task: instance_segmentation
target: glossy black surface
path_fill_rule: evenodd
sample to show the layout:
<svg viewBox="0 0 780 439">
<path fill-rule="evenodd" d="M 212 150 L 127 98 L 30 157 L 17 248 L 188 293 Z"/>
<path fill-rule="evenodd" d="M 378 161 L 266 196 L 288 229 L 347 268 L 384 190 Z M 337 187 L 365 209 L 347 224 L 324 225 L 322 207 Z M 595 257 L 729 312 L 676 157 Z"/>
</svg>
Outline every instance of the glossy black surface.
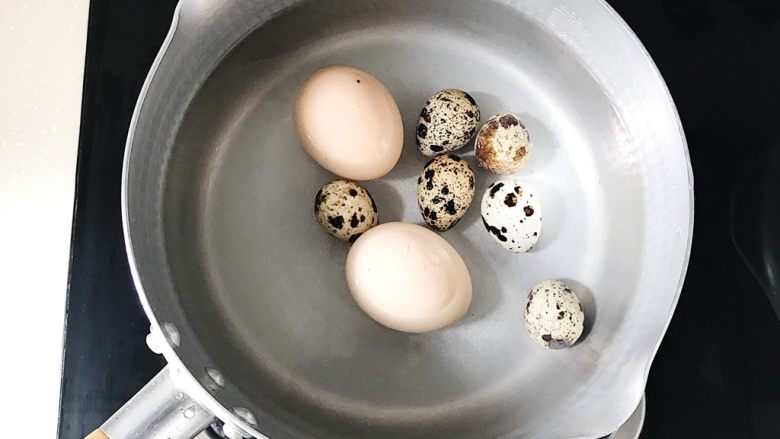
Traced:
<svg viewBox="0 0 780 439">
<path fill-rule="evenodd" d="M 141 309 L 130 275 L 123 242 L 120 206 L 120 178 L 125 139 L 135 102 L 147 72 L 168 29 L 175 4 L 174 0 L 117 1 L 92 0 L 90 6 L 86 64 L 77 173 L 76 202 L 73 231 L 60 420 L 60 438 L 81 438 L 98 426 L 163 367 L 162 358 L 152 353 L 144 343 L 149 324 Z"/>
<path fill-rule="evenodd" d="M 696 215 L 692 259 L 677 311 L 651 371 L 647 392 L 647 420 L 642 438 L 780 438 L 780 326 L 765 295 L 739 257 L 731 241 L 729 216 L 733 187 L 750 157 L 764 155 L 780 136 L 780 2 L 765 0 L 614 0 L 610 2 L 636 32 L 657 63 L 675 99 L 688 139 L 696 186 Z M 163 366 L 161 358 L 149 352 L 144 340 L 149 327 L 132 286 L 122 240 L 119 197 L 122 154 L 130 116 L 143 79 L 167 31 L 175 5 L 174 0 L 95 0 L 91 3 L 78 168 L 60 427 L 60 438 L 80 438 L 100 424 Z M 754 211 L 739 212 L 739 228 L 749 228 L 762 218 Z"/>
</svg>

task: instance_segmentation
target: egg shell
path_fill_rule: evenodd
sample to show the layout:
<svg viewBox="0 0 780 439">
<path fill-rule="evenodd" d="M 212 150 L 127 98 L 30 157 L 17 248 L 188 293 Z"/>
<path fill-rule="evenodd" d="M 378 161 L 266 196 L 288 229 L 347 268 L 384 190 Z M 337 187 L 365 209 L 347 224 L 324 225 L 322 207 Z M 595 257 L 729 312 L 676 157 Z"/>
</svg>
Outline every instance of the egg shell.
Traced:
<svg viewBox="0 0 780 439">
<path fill-rule="evenodd" d="M 536 243 L 541 232 L 542 220 L 542 210 L 539 200 L 527 187 L 516 180 L 510 179 L 504 179 L 491 184 L 484 193 L 481 204 L 481 212 L 483 224 L 487 230 L 500 245 L 511 252 L 520 253 L 529 251 Z"/>
<path fill-rule="evenodd" d="M 472 298 L 472 284 L 467 266 L 456 250 L 438 234 L 420 225 L 396 222 L 391 222 L 374 227 L 359 238 L 351 248 L 347 256 L 346 269 L 347 285 L 358 306 L 369 316 L 382 325 L 402 332 L 421 333 L 441 329 L 460 319 L 469 308 Z"/>
<path fill-rule="evenodd" d="M 478 126 L 480 118 L 480 110 L 474 99 L 466 92 L 456 89 L 445 89 L 436 93 L 427 101 L 418 118 L 416 142 L 419 150 L 422 154 L 429 157 L 435 155 L 460 149 L 468 143 L 474 135 Z"/>
<path fill-rule="evenodd" d="M 369 192 L 353 181 L 339 179 L 330 182 L 323 186 L 317 194 L 315 199 L 314 210 L 316 218 L 320 225 L 331 235 L 342 240 L 353 242 L 363 233 L 378 224 L 378 213 L 376 205 Z"/>
<path fill-rule="evenodd" d="M 482 127 L 477 135 L 475 143 L 475 149 L 477 160 L 482 167 L 494 173 L 501 174 L 510 174 L 519 170 L 528 158 L 532 147 L 528 131 L 517 115 L 510 113 L 499 113 L 488 120 Z"/>
<path fill-rule="evenodd" d="M 322 167 L 342 177 L 355 180 L 369 180 L 378 178 L 390 172 L 396 164 L 401 154 L 403 142 L 403 124 L 397 104 L 387 88 L 375 77 L 369 73 L 355 68 L 342 66 L 332 66 L 318 70 L 302 85 L 296 98 L 293 115 L 297 135 L 306 152 Z"/>
<path fill-rule="evenodd" d="M 545 280 L 533 288 L 529 294 L 525 314 L 525 323 L 527 331 L 534 341 L 542 346 L 552 349 L 562 349 L 574 345 L 580 337 L 583 331 L 585 319 L 583 309 L 577 296 L 566 284 L 558 280 Z"/>
<path fill-rule="evenodd" d="M 475 187 L 475 179 L 474 174 L 467 162 L 454 154 L 445 154 L 434 158 L 425 165 L 418 178 L 417 193 L 418 205 L 424 220 L 427 225 L 438 231 L 446 231 L 453 227 L 466 213 L 473 199 Z"/>
</svg>

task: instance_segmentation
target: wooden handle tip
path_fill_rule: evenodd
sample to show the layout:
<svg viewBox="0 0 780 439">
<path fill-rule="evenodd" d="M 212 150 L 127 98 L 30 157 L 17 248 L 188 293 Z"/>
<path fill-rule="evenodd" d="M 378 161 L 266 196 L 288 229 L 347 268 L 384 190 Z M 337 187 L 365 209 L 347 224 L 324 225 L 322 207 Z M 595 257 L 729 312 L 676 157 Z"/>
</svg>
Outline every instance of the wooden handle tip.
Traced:
<svg viewBox="0 0 780 439">
<path fill-rule="evenodd" d="M 85 439 L 110 439 L 102 430 L 98 428 L 87 436 L 86 435 Z"/>
</svg>

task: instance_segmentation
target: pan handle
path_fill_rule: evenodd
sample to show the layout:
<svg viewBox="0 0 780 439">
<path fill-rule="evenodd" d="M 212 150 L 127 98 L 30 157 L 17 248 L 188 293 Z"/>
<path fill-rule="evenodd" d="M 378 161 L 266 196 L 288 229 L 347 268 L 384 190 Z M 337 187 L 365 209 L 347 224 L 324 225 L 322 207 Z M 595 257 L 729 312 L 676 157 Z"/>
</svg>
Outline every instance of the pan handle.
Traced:
<svg viewBox="0 0 780 439">
<path fill-rule="evenodd" d="M 213 415 L 200 406 L 176 386 L 170 374 L 168 365 L 95 431 L 88 435 L 85 439 L 191 439 L 208 427 L 215 419 Z"/>
</svg>

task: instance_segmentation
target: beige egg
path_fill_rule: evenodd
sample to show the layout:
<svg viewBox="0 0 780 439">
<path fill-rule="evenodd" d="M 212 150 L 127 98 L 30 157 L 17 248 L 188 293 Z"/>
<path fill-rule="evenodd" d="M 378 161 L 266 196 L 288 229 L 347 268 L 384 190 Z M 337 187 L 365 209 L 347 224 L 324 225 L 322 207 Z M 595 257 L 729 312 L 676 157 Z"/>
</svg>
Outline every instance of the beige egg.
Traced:
<svg viewBox="0 0 780 439">
<path fill-rule="evenodd" d="M 421 333 L 441 329 L 460 319 L 468 309 L 472 298 L 472 287 L 470 275 L 464 261 L 453 247 L 437 234 L 422 226 L 405 223 L 393 222 L 379 225 L 364 233 L 352 246 L 347 257 L 346 272 L 348 286 L 357 304 L 366 314 L 379 323 L 389 328 L 404 332 Z"/>
<path fill-rule="evenodd" d="M 294 114 L 295 127 L 300 141 L 309 155 L 324 168 L 342 177 L 358 180 L 368 180 L 378 178 L 388 173 L 396 164 L 400 156 L 403 143 L 403 127 L 397 104 L 385 86 L 373 75 L 352 67 L 335 66 L 322 69 L 313 74 L 302 86 L 295 101 Z"/>
<path fill-rule="evenodd" d="M 527 159 L 531 151 L 531 142 L 527 129 L 517 116 L 511 113 L 499 113 L 488 120 L 478 132 L 475 143 L 475 149 L 477 160 L 482 167 L 494 173 L 501 174 L 510 174 L 519 170 Z"/>
</svg>

